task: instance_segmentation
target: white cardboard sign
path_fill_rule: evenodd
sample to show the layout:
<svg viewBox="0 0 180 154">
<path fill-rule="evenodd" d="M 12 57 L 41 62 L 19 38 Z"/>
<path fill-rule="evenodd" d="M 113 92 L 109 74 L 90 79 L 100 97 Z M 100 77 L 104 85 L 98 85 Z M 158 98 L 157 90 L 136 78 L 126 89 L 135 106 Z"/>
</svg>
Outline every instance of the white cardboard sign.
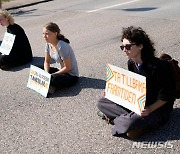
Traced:
<svg viewBox="0 0 180 154">
<path fill-rule="evenodd" d="M 124 69 L 118 67 L 113 65 L 107 64 L 106 71 L 106 80 L 105 97 L 110 100 L 134 112 L 140 115 L 141 111 L 144 109 L 146 100 L 146 78 L 143 76 Z"/>
<path fill-rule="evenodd" d="M 33 65 L 31 65 L 30 70 L 29 78 L 28 80 L 27 87 L 34 90 L 39 93 L 45 97 L 47 97 L 48 92 L 50 83 L 51 75 L 50 73 L 49 75 L 49 73 L 45 71 L 40 68 L 37 67 Z"/>
<path fill-rule="evenodd" d="M 7 32 L 6 31 L 2 42 L 0 48 L 0 52 L 5 55 L 9 55 L 14 43 L 15 37 L 15 35 Z"/>
</svg>

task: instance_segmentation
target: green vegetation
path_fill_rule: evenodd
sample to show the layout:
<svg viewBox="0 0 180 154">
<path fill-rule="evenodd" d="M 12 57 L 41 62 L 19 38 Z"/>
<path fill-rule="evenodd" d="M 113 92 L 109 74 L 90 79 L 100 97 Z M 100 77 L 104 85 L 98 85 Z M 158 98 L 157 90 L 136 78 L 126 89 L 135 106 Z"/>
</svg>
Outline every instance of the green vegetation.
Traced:
<svg viewBox="0 0 180 154">
<path fill-rule="evenodd" d="M 2 0 L 2 2 L 7 2 L 11 0 L 9 0 Z"/>
</svg>

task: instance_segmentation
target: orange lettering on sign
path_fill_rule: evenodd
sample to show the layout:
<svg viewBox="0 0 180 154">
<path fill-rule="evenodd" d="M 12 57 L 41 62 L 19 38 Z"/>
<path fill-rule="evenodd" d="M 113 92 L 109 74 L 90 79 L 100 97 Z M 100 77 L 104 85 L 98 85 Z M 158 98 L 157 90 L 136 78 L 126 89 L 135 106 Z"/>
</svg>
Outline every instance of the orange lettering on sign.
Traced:
<svg viewBox="0 0 180 154">
<path fill-rule="evenodd" d="M 136 103 L 136 95 L 134 93 L 127 90 L 111 83 L 107 83 L 107 92 L 111 93 L 111 94 L 121 98 L 122 99 L 123 99 L 129 102 L 129 103 L 134 104 Z"/>
<path fill-rule="evenodd" d="M 125 74 L 121 74 L 117 72 L 113 71 L 114 78 L 115 82 L 120 83 L 124 85 L 128 86 L 142 93 L 146 93 L 146 85 L 145 83 L 138 80 L 132 77 L 130 77 Z"/>
</svg>

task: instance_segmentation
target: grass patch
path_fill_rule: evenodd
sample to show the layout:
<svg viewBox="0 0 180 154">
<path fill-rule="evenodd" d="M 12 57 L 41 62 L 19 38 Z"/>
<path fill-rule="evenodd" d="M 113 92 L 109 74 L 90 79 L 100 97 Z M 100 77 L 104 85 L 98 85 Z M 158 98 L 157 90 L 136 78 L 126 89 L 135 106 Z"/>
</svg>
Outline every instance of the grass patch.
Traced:
<svg viewBox="0 0 180 154">
<path fill-rule="evenodd" d="M 0 0 L 3 2 L 9 2 L 11 0 Z"/>
</svg>

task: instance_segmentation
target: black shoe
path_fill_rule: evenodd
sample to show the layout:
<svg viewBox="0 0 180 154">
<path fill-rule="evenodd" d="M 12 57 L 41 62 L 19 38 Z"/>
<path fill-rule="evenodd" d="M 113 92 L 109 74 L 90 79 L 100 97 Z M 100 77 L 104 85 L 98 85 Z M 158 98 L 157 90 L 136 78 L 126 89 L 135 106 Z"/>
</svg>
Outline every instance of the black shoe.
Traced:
<svg viewBox="0 0 180 154">
<path fill-rule="evenodd" d="M 48 92 L 50 94 L 54 94 L 56 90 L 57 89 L 53 86 L 50 86 Z"/>
<path fill-rule="evenodd" d="M 132 139 L 136 139 L 140 137 L 146 133 L 150 132 L 150 129 L 146 128 L 142 128 L 144 129 L 137 129 L 128 131 L 126 135 L 128 135 L 126 136 Z"/>
<path fill-rule="evenodd" d="M 2 70 L 7 70 L 13 67 L 10 66 L 2 65 L 0 67 Z"/>
</svg>

